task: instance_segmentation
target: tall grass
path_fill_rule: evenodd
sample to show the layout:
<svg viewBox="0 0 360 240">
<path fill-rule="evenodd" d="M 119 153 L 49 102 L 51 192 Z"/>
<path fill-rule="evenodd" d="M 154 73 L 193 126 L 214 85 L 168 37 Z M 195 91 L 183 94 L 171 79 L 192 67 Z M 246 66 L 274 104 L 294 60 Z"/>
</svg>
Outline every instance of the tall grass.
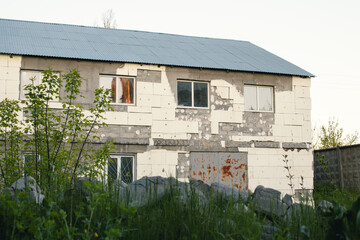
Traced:
<svg viewBox="0 0 360 240">
<path fill-rule="evenodd" d="M 188 197 L 183 198 L 176 188 L 169 190 L 161 199 L 155 195 L 143 206 L 137 208 L 131 207 L 131 201 L 120 196 L 119 189 L 105 186 L 100 183 L 85 183 L 89 193 L 88 197 L 75 192 L 64 189 L 53 199 L 46 198 L 41 206 L 29 201 L 25 193 L 19 193 L 15 199 L 4 193 L 0 194 L 0 239 L 261 239 L 266 225 L 272 226 L 276 231 L 272 239 L 325 239 L 326 233 L 329 229 L 327 218 L 318 214 L 313 208 L 303 205 L 296 208 L 285 218 L 270 218 L 256 211 L 250 200 L 246 202 L 238 202 L 210 192 L 208 199 L 205 204 L 199 197 L 196 192 L 190 189 Z M 316 189 L 314 195 L 323 194 Z M 347 198 L 346 194 L 341 198 Z M 70 194 L 74 194 L 71 199 Z"/>
<path fill-rule="evenodd" d="M 330 202 L 335 202 L 347 208 L 347 209 L 351 208 L 353 202 L 359 197 L 360 197 L 360 192 L 350 189 L 341 189 L 335 185 L 333 184 L 316 184 L 314 187 L 314 199 L 317 204 L 322 200 L 326 200 Z"/>
</svg>

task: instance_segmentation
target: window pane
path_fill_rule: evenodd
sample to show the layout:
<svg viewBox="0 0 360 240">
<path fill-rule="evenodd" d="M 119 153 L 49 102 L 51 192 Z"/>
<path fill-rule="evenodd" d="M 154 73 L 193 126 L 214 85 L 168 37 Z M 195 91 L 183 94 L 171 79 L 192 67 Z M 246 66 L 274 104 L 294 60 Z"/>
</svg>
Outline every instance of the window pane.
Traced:
<svg viewBox="0 0 360 240">
<path fill-rule="evenodd" d="M 31 153 L 28 153 L 23 155 L 24 161 L 24 174 L 26 175 L 30 175 L 35 172 L 36 166 L 35 168 L 36 162 L 36 155 Z"/>
<path fill-rule="evenodd" d="M 111 181 L 116 180 L 117 178 L 117 158 L 110 158 L 108 162 L 108 180 Z"/>
<path fill-rule="evenodd" d="M 257 105 L 257 99 L 256 86 L 244 86 L 244 96 L 245 106 L 245 110 L 258 110 Z"/>
<path fill-rule="evenodd" d="M 25 164 L 29 164 L 35 162 L 35 154 L 28 154 L 24 156 L 24 158 Z"/>
<path fill-rule="evenodd" d="M 194 82 L 194 107 L 208 107 L 208 83 L 200 83 Z"/>
<path fill-rule="evenodd" d="M 99 81 L 99 87 L 104 87 L 106 89 L 111 89 L 112 91 L 112 96 L 111 94 L 112 102 L 115 103 L 116 101 L 116 77 L 106 76 L 100 76 Z"/>
<path fill-rule="evenodd" d="M 259 87 L 258 92 L 259 90 L 259 110 L 262 111 L 273 111 L 273 88 L 271 87 Z"/>
<path fill-rule="evenodd" d="M 134 79 L 132 78 L 122 78 L 120 79 L 121 83 L 119 86 L 119 93 L 118 91 L 119 101 L 120 103 L 124 103 L 133 104 L 134 102 Z"/>
<path fill-rule="evenodd" d="M 132 182 L 133 180 L 133 157 L 121 157 L 121 179 L 123 182 L 128 184 Z"/>
<path fill-rule="evenodd" d="M 177 89 L 178 105 L 181 106 L 192 106 L 192 93 L 191 95 L 192 89 L 192 83 L 190 82 L 177 81 Z"/>
<path fill-rule="evenodd" d="M 31 79 L 34 79 L 34 82 L 32 82 L 36 85 L 39 85 L 41 81 L 42 77 L 42 73 L 38 71 L 21 71 L 21 99 L 25 99 L 25 93 L 26 93 L 24 89 L 26 85 L 28 85 L 32 83 Z"/>
</svg>

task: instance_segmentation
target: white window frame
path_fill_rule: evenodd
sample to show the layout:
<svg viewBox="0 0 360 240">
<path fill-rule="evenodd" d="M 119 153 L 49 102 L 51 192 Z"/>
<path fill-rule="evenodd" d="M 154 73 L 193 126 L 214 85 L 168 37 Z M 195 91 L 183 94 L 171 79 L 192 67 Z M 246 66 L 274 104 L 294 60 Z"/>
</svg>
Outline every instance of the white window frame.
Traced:
<svg viewBox="0 0 360 240">
<path fill-rule="evenodd" d="M 45 71 L 43 70 L 24 69 L 21 69 L 20 72 L 20 86 L 19 99 L 22 100 L 27 100 L 25 96 L 24 88 L 22 87 L 24 79 L 22 79 L 22 73 L 25 72 L 33 72 L 40 73 L 42 77 L 39 79 L 39 83 L 40 85 L 42 83 L 43 75 L 42 71 Z M 52 100 L 49 102 L 59 102 L 59 99 L 55 99 L 57 100 Z M 60 77 L 60 72 L 57 73 L 58 77 Z M 21 96 L 24 95 L 24 97 Z M 25 85 L 24 86 L 25 88 Z"/>
<path fill-rule="evenodd" d="M 273 113 L 274 111 L 274 87 L 272 86 L 262 85 L 258 85 L 244 84 L 244 96 L 245 94 L 245 87 L 256 87 L 256 91 L 257 109 L 255 110 L 246 110 L 245 108 L 245 111 L 252 112 L 266 112 Z M 259 109 L 259 88 L 271 88 L 272 90 L 271 98 L 272 106 L 272 110 L 268 111 L 262 110 Z M 245 103 L 245 99 L 244 97 L 244 101 Z M 245 104 L 244 105 L 245 107 Z"/>
<path fill-rule="evenodd" d="M 176 91 L 177 97 L 177 108 L 181 108 L 198 109 L 208 109 L 210 108 L 210 104 L 209 91 L 210 85 L 208 81 L 189 80 L 181 79 L 177 79 Z M 183 106 L 178 104 L 178 83 L 181 82 L 191 82 L 192 84 L 191 98 L 192 102 L 192 106 Z M 207 85 L 207 107 L 198 107 L 194 106 L 194 83 L 206 83 Z"/>
<path fill-rule="evenodd" d="M 100 74 L 99 77 L 99 88 L 100 86 L 100 78 L 103 77 L 111 77 L 116 78 L 116 84 L 117 82 L 116 89 L 118 92 L 118 85 L 119 79 L 124 78 L 132 78 L 134 82 L 133 90 L 134 92 L 133 94 L 134 98 L 133 103 L 128 103 L 112 102 L 109 104 L 114 105 L 121 105 L 132 106 L 136 105 L 136 77 L 134 76 L 116 75 L 102 74 Z M 117 101 L 117 98 L 116 99 Z"/>
<path fill-rule="evenodd" d="M 131 157 L 132 159 L 132 182 L 136 180 L 135 172 L 136 156 L 135 154 L 110 154 L 110 158 L 116 158 L 117 164 L 117 173 L 116 180 L 121 180 L 121 158 L 124 157 Z M 108 182 L 108 161 L 105 167 L 105 181 Z"/>
</svg>

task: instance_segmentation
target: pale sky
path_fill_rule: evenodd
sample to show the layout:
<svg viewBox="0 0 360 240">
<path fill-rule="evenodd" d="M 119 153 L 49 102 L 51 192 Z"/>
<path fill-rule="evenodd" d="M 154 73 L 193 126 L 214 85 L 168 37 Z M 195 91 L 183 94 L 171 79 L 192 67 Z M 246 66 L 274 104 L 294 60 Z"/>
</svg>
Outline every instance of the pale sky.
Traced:
<svg viewBox="0 0 360 240">
<path fill-rule="evenodd" d="M 113 10 L 117 24 L 117 28 L 207 37 L 223 38 L 249 41 L 283 58 L 316 75 L 312 82 L 312 124 L 318 126 L 327 123 L 328 119 L 336 117 L 347 134 L 360 130 L 360 110 L 357 106 L 360 102 L 360 0 L 224 0 L 220 1 L 210 0 L 183 0 L 179 1 L 163 0 L 104 0 L 100 1 L 68 0 L 57 1 L 43 0 L 0 0 L 0 18 L 71 24 L 88 26 L 101 25 L 102 14 L 109 9 Z"/>
</svg>

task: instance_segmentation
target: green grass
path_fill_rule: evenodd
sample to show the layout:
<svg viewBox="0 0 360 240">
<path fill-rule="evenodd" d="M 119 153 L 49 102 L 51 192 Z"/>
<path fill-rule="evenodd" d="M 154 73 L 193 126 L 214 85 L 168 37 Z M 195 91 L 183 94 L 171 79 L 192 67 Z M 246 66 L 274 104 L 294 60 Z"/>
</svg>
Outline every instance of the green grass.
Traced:
<svg viewBox="0 0 360 240">
<path fill-rule="evenodd" d="M 336 186 L 333 184 L 318 184 L 314 186 L 314 200 L 317 205 L 320 201 L 325 200 L 331 202 L 335 202 L 349 209 L 351 208 L 352 204 L 356 199 L 360 197 L 360 192 L 352 190 L 353 189 L 340 189 Z"/>
<path fill-rule="evenodd" d="M 101 185 L 89 184 L 90 198 L 87 202 L 83 196 L 77 195 L 70 197 L 68 191 L 59 192 L 55 200 L 46 198 L 41 206 L 28 201 L 25 194 L 20 194 L 15 201 L 5 194 L 0 194 L 0 239 L 260 239 L 264 225 L 275 226 L 278 230 L 273 239 L 324 239 L 329 228 L 328 217 L 319 215 L 313 208 L 302 207 L 298 212 L 293 214 L 286 220 L 279 218 L 269 219 L 265 216 L 255 212 L 251 202 L 246 203 L 249 209 L 244 208 L 242 203 L 236 203 L 219 196 L 212 196 L 206 204 L 200 201 L 197 195 L 193 193 L 186 200 L 179 198 L 178 194 L 167 193 L 161 200 L 153 200 L 143 207 L 133 208 L 120 198 L 117 191 L 106 191 Z M 318 202 L 321 198 L 346 205 L 354 201 L 359 193 L 335 190 L 331 191 L 327 189 L 317 187 L 314 192 L 315 201 Z M 309 237 L 305 234 L 309 231 Z"/>
</svg>

